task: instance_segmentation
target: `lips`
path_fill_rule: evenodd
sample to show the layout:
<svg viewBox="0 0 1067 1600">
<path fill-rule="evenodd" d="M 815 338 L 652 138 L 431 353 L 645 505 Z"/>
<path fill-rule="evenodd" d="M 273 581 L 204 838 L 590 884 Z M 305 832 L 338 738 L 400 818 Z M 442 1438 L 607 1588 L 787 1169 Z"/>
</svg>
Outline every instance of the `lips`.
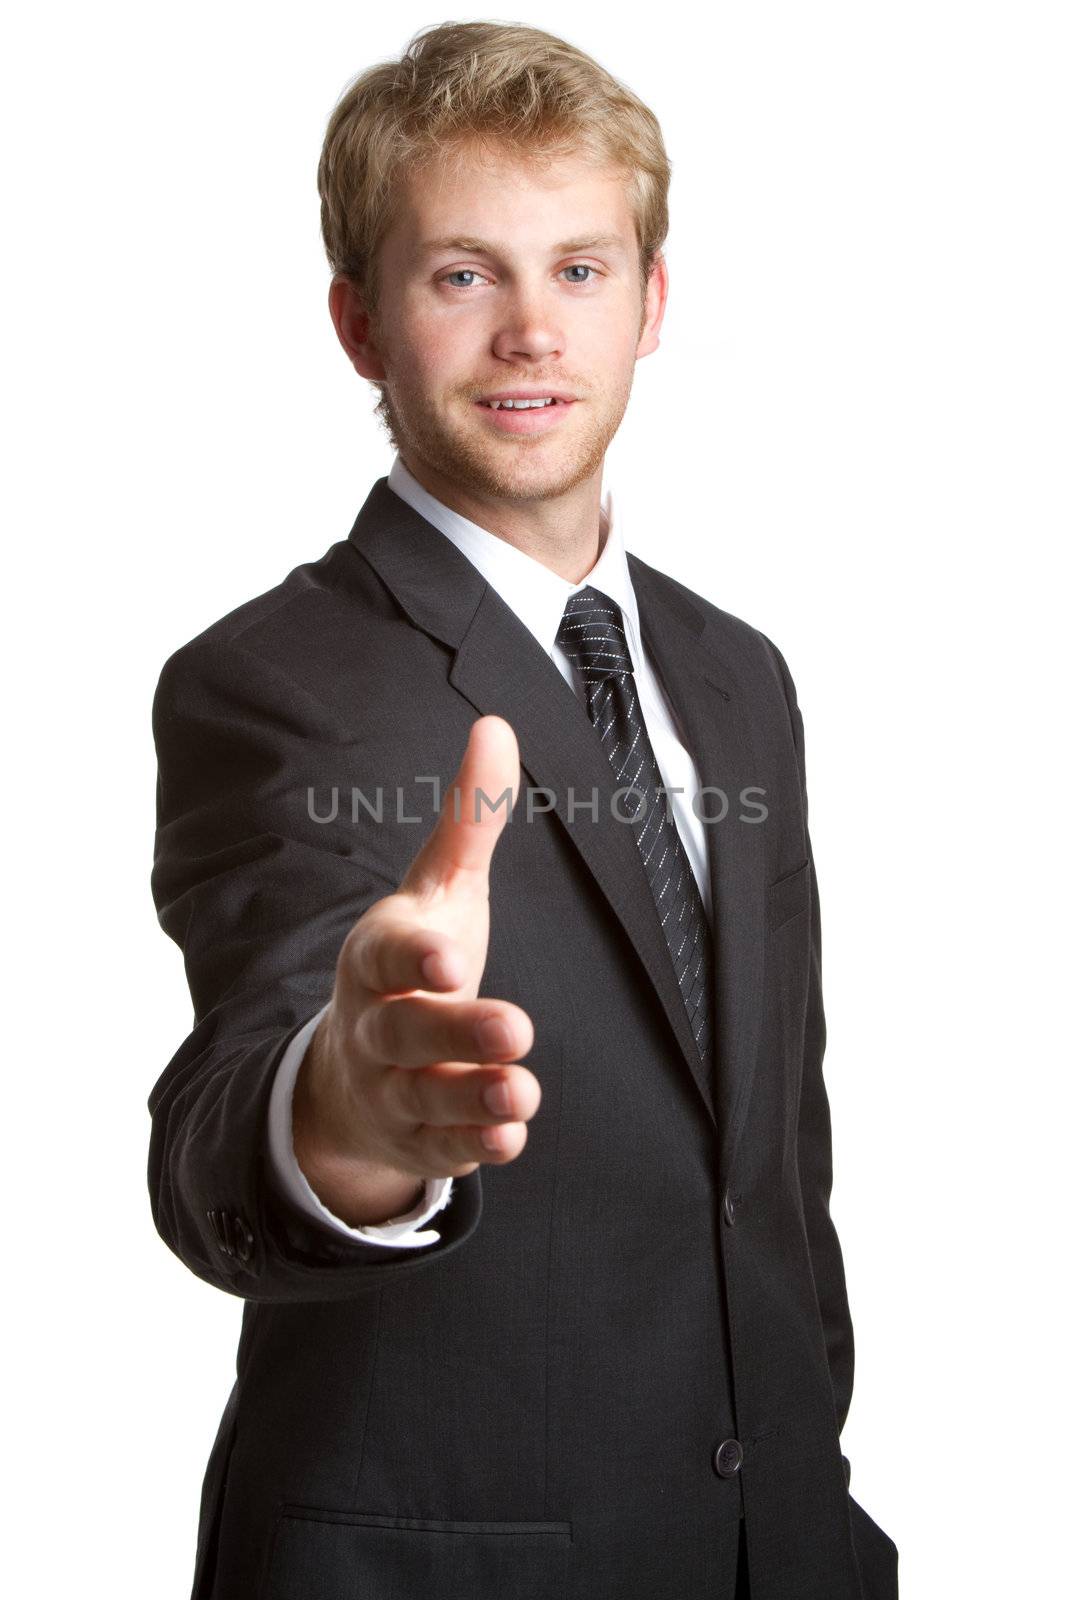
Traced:
<svg viewBox="0 0 1067 1600">
<path fill-rule="evenodd" d="M 501 391 L 478 397 L 479 403 L 487 403 L 491 405 L 502 403 L 527 404 L 531 402 L 535 403 L 549 401 L 557 401 L 566 402 L 573 401 L 576 397 L 565 391 L 537 389 L 531 388 L 527 390 Z"/>
<path fill-rule="evenodd" d="M 551 405 L 514 409 L 501 406 L 494 408 L 486 401 L 475 401 L 476 407 L 489 425 L 498 431 L 517 435 L 542 433 L 558 426 L 577 402 L 553 399 Z"/>
</svg>

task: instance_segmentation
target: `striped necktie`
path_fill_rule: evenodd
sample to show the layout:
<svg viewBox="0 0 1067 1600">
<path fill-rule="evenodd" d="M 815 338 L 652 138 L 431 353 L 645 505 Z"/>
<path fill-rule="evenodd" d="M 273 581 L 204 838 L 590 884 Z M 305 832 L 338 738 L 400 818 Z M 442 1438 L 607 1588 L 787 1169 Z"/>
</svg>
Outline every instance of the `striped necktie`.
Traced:
<svg viewBox="0 0 1067 1600">
<path fill-rule="evenodd" d="M 700 1056 L 707 1063 L 710 1051 L 708 976 L 711 969 L 710 930 L 693 871 L 674 822 L 638 699 L 620 608 L 606 595 L 587 584 L 569 597 L 555 641 L 574 664 L 584 685 L 589 716 L 602 741 L 613 772 L 627 792 L 619 796 L 615 808 L 638 820 L 630 824 L 655 902 Z"/>
</svg>

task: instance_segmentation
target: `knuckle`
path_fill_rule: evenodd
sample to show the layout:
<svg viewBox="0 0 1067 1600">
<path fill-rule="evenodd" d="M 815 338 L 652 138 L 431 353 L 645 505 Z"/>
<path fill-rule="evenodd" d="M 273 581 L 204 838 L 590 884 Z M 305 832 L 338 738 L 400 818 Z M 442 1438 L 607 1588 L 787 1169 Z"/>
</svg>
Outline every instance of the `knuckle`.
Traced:
<svg viewBox="0 0 1067 1600">
<path fill-rule="evenodd" d="M 450 1162 L 455 1164 L 472 1160 L 479 1163 L 485 1160 L 488 1154 L 481 1145 L 479 1128 L 467 1126 L 455 1126 L 449 1128 L 444 1142 Z"/>
<path fill-rule="evenodd" d="M 456 1130 L 421 1124 L 411 1135 L 409 1141 L 412 1163 L 422 1172 L 435 1177 L 451 1176 L 457 1163 L 465 1158 L 466 1152 L 461 1150 L 452 1136 Z"/>
<path fill-rule="evenodd" d="M 357 1024 L 357 1033 L 360 1044 L 371 1058 L 391 1059 L 395 1053 L 396 1022 L 387 1002 L 377 1002 L 364 1007 Z"/>
<path fill-rule="evenodd" d="M 498 1164 L 507 1159 L 506 1153 L 496 1148 L 491 1149 L 486 1146 L 482 1138 L 482 1129 L 468 1131 L 464 1146 L 464 1153 L 469 1157 L 473 1157 L 483 1164 L 490 1165 Z"/>
<path fill-rule="evenodd" d="M 421 1125 L 428 1121 L 428 1085 L 424 1071 L 396 1067 L 391 1074 L 393 1098 L 397 1114 L 412 1122 Z"/>
<path fill-rule="evenodd" d="M 377 963 L 377 951 L 380 940 L 380 932 L 375 924 L 363 919 L 351 929 L 342 946 L 341 961 L 346 974 L 355 982 L 366 987 L 373 987 L 373 979 Z"/>
<path fill-rule="evenodd" d="M 381 1050 L 386 1059 L 392 1061 L 399 1059 L 404 1051 L 408 1008 L 406 1000 L 383 1000 L 380 1004 L 378 1026 L 380 1030 Z"/>
<path fill-rule="evenodd" d="M 350 929 L 342 946 L 342 954 L 350 970 L 360 983 L 372 988 L 381 987 L 388 970 L 395 932 L 388 897 L 369 908 Z"/>
</svg>

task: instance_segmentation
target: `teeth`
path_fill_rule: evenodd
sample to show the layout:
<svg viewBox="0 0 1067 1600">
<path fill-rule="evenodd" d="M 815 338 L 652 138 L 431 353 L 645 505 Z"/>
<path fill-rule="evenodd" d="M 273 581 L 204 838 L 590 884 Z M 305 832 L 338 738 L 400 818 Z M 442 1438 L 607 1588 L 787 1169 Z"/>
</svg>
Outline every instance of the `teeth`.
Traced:
<svg viewBox="0 0 1067 1600">
<path fill-rule="evenodd" d="M 490 408 L 495 409 L 519 409 L 542 408 L 555 402 L 550 398 L 543 399 L 521 400 L 488 401 Z"/>
</svg>

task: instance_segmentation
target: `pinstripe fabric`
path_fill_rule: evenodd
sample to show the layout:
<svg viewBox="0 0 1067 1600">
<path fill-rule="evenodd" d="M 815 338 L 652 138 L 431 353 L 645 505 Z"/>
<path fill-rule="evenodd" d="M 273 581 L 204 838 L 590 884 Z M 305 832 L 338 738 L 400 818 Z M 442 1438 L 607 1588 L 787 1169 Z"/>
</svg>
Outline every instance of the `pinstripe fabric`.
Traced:
<svg viewBox="0 0 1067 1600">
<path fill-rule="evenodd" d="M 557 636 L 558 644 L 573 662 L 584 685 L 589 715 L 604 745 L 609 763 L 625 792 L 618 797 L 617 808 L 632 818 L 635 840 L 652 891 L 696 1043 L 705 1062 L 709 1061 L 710 1041 L 708 982 L 711 956 L 709 927 L 693 872 L 674 823 L 633 680 L 633 666 L 626 641 L 621 610 L 611 598 L 587 584 L 569 598 Z"/>
</svg>

